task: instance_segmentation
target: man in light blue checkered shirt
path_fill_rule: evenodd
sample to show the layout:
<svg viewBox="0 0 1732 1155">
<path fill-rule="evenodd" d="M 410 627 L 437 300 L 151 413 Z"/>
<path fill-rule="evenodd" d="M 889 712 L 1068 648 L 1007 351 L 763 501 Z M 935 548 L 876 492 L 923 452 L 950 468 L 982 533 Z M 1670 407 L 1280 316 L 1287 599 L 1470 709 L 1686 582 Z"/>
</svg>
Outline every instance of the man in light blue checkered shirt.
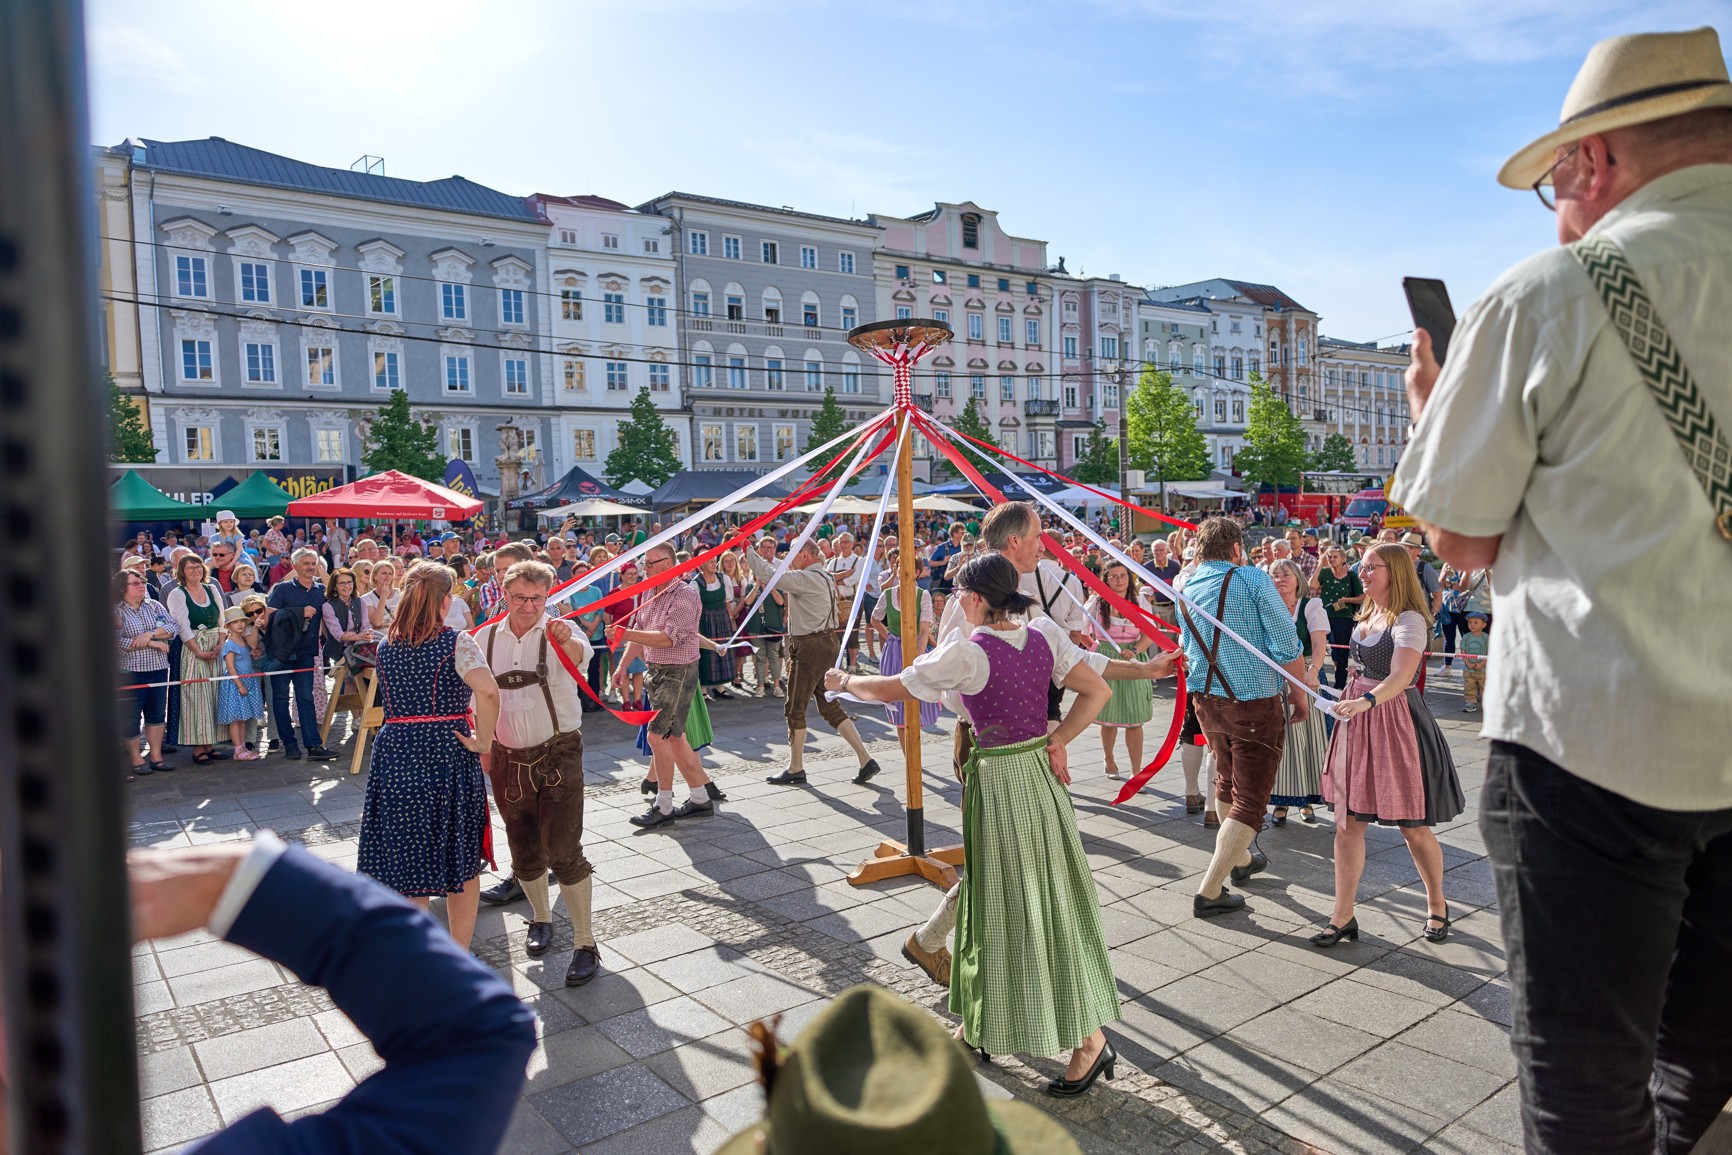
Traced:
<svg viewBox="0 0 1732 1155">
<path fill-rule="evenodd" d="M 1245 564 L 1242 529 L 1235 519 L 1213 516 L 1201 524 L 1196 538 L 1198 568 L 1185 580 L 1181 593 L 1191 605 L 1180 608 L 1181 639 L 1186 661 L 1186 678 L 1199 722 L 1215 758 L 1217 773 L 1215 809 L 1221 820 L 1215 852 L 1194 900 L 1194 916 L 1207 919 L 1244 907 L 1244 896 L 1230 893 L 1224 884 L 1229 876 L 1238 884 L 1267 868 L 1267 856 L 1249 849 L 1262 822 L 1281 759 L 1287 721 L 1282 695 L 1288 693 L 1294 722 L 1305 719 L 1309 699 L 1231 636 L 1219 632 L 1197 609 L 1207 612 L 1298 678 L 1302 676 L 1303 658 L 1296 624 L 1266 572 Z"/>
</svg>

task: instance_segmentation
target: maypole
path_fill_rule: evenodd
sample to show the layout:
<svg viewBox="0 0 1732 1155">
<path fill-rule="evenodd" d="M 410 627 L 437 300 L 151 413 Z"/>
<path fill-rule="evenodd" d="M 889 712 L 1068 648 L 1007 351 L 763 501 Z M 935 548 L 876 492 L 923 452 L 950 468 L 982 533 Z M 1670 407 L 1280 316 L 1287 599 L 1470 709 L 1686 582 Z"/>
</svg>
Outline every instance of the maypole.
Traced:
<svg viewBox="0 0 1732 1155">
<path fill-rule="evenodd" d="M 925 844 L 919 714 L 919 703 L 910 699 L 905 704 L 901 738 L 905 765 L 907 833 L 906 844 L 886 840 L 848 879 L 855 886 L 890 878 L 916 874 L 946 889 L 956 883 L 956 867 L 962 865 L 963 851 L 960 845 L 928 851 Z M 912 392 L 912 367 L 954 337 L 949 325 L 930 319 L 900 319 L 859 326 L 848 333 L 850 343 L 892 368 L 895 382 L 892 411 L 911 416 L 916 412 Z M 913 522 L 913 430 L 901 440 L 897 463 L 898 539 L 902 645 L 905 667 L 915 661 L 920 630 L 915 579 L 915 556 Z"/>
</svg>

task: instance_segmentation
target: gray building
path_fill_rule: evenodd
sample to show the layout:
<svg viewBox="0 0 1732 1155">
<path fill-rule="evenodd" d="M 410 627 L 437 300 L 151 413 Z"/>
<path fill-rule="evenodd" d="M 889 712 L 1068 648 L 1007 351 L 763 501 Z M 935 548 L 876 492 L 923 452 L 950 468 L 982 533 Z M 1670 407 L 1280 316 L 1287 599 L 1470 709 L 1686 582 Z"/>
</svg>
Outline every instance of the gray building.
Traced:
<svg viewBox="0 0 1732 1155">
<path fill-rule="evenodd" d="M 109 330 L 136 328 L 136 373 L 162 463 L 182 465 L 360 465 L 362 424 L 397 390 L 405 390 L 416 413 L 437 422 L 446 456 L 468 460 L 483 483 L 497 479 L 498 425 L 510 418 L 537 452 L 549 442 L 549 411 L 556 401 L 544 355 L 549 328 L 546 222 L 523 200 L 455 176 L 426 183 L 318 166 L 212 138 L 179 142 L 132 140 L 97 155 L 106 231 L 129 228 L 127 259 L 112 236 L 104 243 L 105 326 Z M 541 480 L 532 454 L 528 481 Z"/>
<path fill-rule="evenodd" d="M 695 469 L 769 469 L 800 454 L 826 387 L 832 388 L 853 424 L 881 412 L 892 396 L 888 373 L 846 343 L 849 328 L 876 320 L 872 258 L 879 231 L 868 223 L 671 191 L 639 207 L 639 211 L 659 213 L 671 221 L 675 246 L 681 375 L 692 426 L 691 462 Z"/>
</svg>

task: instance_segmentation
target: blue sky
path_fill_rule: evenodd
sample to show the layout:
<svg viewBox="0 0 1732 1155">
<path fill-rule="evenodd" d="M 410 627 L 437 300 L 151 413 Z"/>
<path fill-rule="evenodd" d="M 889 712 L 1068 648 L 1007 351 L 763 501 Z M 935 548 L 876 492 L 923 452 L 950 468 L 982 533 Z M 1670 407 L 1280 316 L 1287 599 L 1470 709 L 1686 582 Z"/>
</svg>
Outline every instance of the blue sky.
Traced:
<svg viewBox="0 0 1732 1155">
<path fill-rule="evenodd" d="M 1396 336 L 1409 324 L 1398 284 L 1403 275 L 1444 276 L 1462 309 L 1505 267 L 1555 240 L 1551 217 L 1530 194 L 1505 191 L 1492 178 L 1505 157 L 1555 124 L 1564 93 L 1590 44 L 1611 34 L 1728 25 L 1732 1 L 1404 0 L 1398 3 L 950 0 L 790 3 L 785 0 L 498 0 L 494 2 L 87 0 L 94 141 L 218 137 L 342 168 L 364 153 L 384 156 L 389 175 L 427 180 L 457 174 L 514 193 L 598 194 L 635 204 L 671 188 L 843 216 L 921 211 L 935 200 L 971 200 L 998 211 L 1011 233 L 1046 239 L 1072 272 L 1119 273 L 1135 284 L 1170 284 L 1216 276 L 1275 283 L 1322 315 L 1325 334 L 1362 341 Z"/>
</svg>

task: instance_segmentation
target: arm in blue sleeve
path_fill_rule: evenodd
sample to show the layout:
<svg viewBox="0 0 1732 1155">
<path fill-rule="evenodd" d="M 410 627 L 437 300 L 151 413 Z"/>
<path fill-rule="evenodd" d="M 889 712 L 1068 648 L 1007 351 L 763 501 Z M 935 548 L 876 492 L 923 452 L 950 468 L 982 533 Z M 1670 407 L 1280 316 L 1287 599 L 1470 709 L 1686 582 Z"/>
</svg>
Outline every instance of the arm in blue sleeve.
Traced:
<svg viewBox="0 0 1732 1155">
<path fill-rule="evenodd" d="M 1293 618 L 1269 576 L 1261 571 L 1254 571 L 1259 579 L 1255 582 L 1258 592 L 1257 611 L 1270 658 L 1278 663 L 1285 664 L 1294 661 L 1302 652 Z"/>
<path fill-rule="evenodd" d="M 526 1062 L 536 1042 L 532 1014 L 497 976 L 457 945 L 433 919 L 371 880 L 340 870 L 293 846 L 269 869 L 228 933 L 229 940 L 291 969 L 307 984 L 322 987 L 371 1042 L 386 1065 L 328 1111 L 287 1123 L 267 1107 L 189 1149 L 201 1155 L 276 1155 L 491 1155 L 501 1142 L 525 1078 Z"/>
</svg>

